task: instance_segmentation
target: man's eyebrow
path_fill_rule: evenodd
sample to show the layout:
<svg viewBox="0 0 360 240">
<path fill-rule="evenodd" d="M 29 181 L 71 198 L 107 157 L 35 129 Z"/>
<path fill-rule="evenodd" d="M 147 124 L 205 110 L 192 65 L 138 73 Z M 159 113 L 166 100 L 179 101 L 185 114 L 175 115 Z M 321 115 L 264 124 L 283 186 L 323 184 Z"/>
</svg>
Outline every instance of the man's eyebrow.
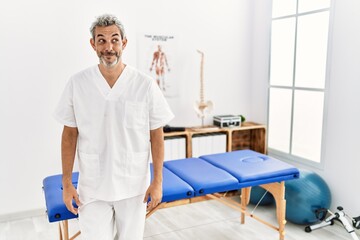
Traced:
<svg viewBox="0 0 360 240">
<path fill-rule="evenodd" d="M 120 36 L 120 34 L 118 33 L 114 33 L 114 35 L 113 33 L 111 37 Z M 104 35 L 102 34 L 97 34 L 96 37 L 104 37 Z"/>
</svg>

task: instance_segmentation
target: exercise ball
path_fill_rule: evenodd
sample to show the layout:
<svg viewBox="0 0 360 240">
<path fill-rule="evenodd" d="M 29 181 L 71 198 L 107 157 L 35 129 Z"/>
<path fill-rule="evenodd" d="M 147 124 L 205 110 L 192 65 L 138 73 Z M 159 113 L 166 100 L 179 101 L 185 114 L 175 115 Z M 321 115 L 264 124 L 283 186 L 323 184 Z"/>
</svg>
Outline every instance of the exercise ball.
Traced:
<svg viewBox="0 0 360 240">
<path fill-rule="evenodd" d="M 251 188 L 250 199 L 250 203 L 254 204 L 254 205 L 258 204 L 263 206 L 268 205 L 275 203 L 275 201 L 271 193 L 269 192 L 268 191 L 264 197 L 266 190 L 260 187 L 256 186 Z"/>
<path fill-rule="evenodd" d="M 297 179 L 286 181 L 285 186 L 286 212 L 286 219 L 291 222 L 297 224 L 301 224 L 306 225 L 314 223 L 318 221 L 314 211 L 320 208 L 324 208 L 328 209 L 331 204 L 331 193 L 329 188 L 325 181 L 317 174 L 313 172 L 305 170 L 300 170 L 300 177 Z"/>
</svg>

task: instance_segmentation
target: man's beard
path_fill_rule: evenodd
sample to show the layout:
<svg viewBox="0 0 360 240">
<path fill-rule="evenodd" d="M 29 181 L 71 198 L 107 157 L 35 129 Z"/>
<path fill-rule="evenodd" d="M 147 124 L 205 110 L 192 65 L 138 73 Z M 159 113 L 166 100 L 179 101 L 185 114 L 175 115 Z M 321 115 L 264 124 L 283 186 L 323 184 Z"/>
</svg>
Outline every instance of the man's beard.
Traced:
<svg viewBox="0 0 360 240">
<path fill-rule="evenodd" d="M 104 64 L 105 66 L 109 68 L 113 67 L 120 61 L 121 55 L 115 52 L 113 53 L 100 53 L 99 58 L 100 63 Z M 116 56 L 116 59 L 112 62 L 107 61 L 106 58 L 108 56 Z"/>
</svg>

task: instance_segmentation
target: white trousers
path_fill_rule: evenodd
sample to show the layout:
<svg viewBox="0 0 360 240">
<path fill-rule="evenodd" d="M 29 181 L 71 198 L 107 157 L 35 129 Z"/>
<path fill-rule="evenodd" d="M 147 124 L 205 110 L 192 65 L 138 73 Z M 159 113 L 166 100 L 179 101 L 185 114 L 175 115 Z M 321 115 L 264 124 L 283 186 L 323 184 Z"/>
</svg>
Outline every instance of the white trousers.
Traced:
<svg viewBox="0 0 360 240">
<path fill-rule="evenodd" d="M 85 204 L 79 208 L 79 223 L 82 239 L 87 240 L 142 240 L 143 238 L 146 212 L 146 203 L 143 203 L 144 195 L 139 196 L 114 202 L 110 202 L 95 200 Z"/>
</svg>

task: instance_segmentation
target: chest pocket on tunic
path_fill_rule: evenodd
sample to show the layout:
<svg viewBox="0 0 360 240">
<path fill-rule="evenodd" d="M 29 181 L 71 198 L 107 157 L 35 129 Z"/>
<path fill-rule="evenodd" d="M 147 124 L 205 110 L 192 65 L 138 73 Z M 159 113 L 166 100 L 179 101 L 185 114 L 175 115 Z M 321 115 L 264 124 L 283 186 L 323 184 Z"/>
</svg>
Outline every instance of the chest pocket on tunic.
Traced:
<svg viewBox="0 0 360 240">
<path fill-rule="evenodd" d="M 138 129 L 143 127 L 146 126 L 147 116 L 147 111 L 146 104 L 141 102 L 126 101 L 125 104 L 125 126 L 128 128 Z"/>
</svg>

